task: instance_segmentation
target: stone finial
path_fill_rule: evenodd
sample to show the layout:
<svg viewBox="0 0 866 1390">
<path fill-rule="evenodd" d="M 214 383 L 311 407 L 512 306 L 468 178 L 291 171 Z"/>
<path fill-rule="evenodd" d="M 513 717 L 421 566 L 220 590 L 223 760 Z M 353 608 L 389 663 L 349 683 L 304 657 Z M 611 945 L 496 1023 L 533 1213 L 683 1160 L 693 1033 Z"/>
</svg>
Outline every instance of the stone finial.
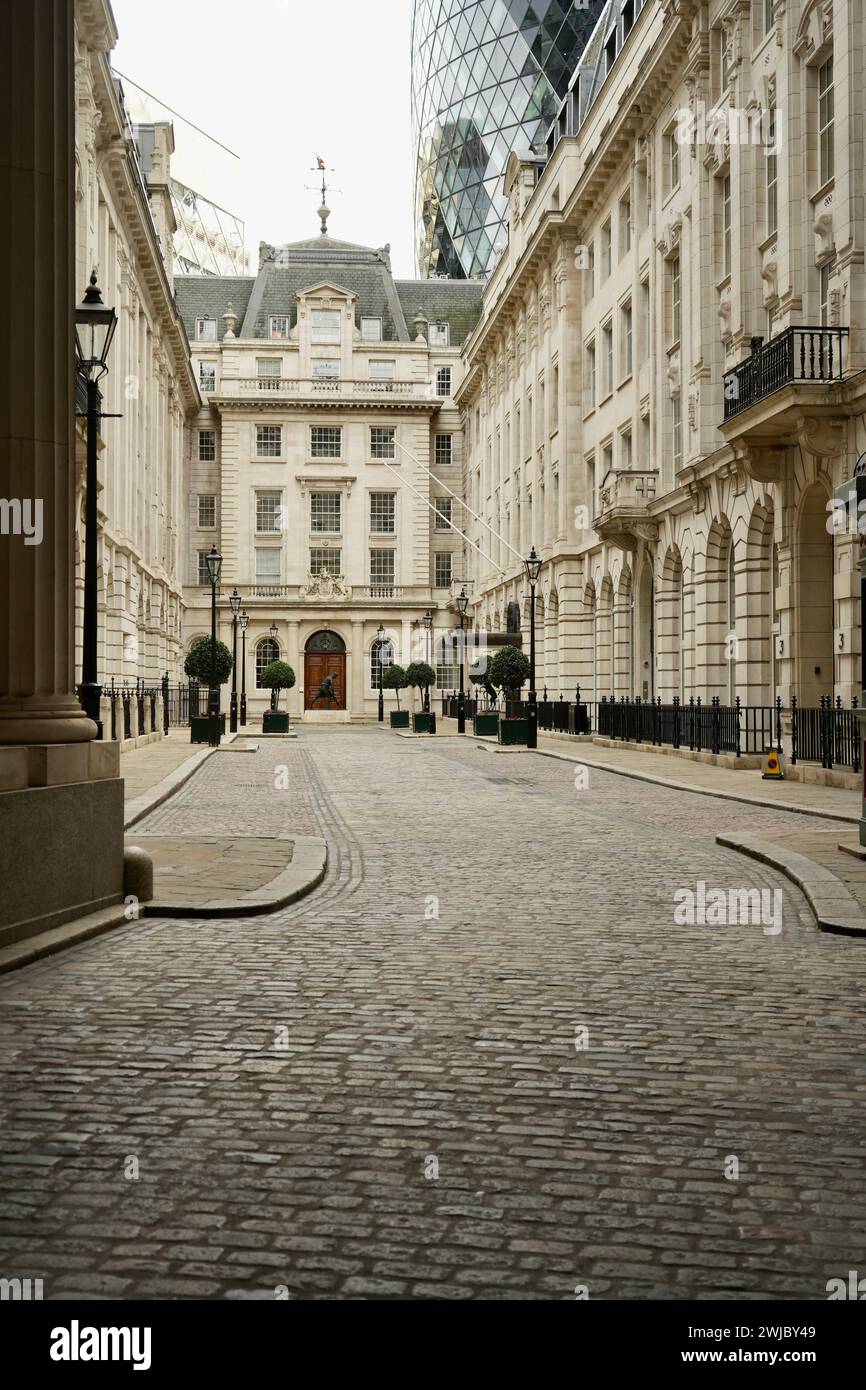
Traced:
<svg viewBox="0 0 866 1390">
<path fill-rule="evenodd" d="M 416 335 L 415 342 L 427 342 L 428 320 L 424 314 L 423 307 L 419 305 L 417 309 L 414 324 Z"/>
<path fill-rule="evenodd" d="M 238 316 L 234 313 L 232 302 L 229 301 L 226 312 L 223 316 L 224 330 L 224 340 L 233 340 L 236 336 L 235 331 L 238 321 Z"/>
<path fill-rule="evenodd" d="M 317 212 L 321 222 L 320 233 L 323 237 L 328 235 L 327 220 L 331 213 L 331 210 L 324 201 L 323 201 Z"/>
</svg>

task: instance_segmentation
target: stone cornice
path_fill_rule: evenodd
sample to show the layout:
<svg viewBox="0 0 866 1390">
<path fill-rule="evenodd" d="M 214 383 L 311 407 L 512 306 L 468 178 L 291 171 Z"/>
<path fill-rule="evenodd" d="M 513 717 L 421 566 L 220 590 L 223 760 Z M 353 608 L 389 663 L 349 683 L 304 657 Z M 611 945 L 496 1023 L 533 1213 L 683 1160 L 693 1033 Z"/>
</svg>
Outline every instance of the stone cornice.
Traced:
<svg viewBox="0 0 866 1390">
<path fill-rule="evenodd" d="M 252 395 L 248 398 L 209 392 L 204 404 L 219 410 L 222 415 L 249 414 L 297 413 L 310 411 L 336 413 L 374 412 L 378 414 L 412 413 L 432 416 L 440 411 L 441 401 L 433 398 L 415 397 L 360 398 L 323 396 L 266 398 L 261 394 Z"/>
</svg>

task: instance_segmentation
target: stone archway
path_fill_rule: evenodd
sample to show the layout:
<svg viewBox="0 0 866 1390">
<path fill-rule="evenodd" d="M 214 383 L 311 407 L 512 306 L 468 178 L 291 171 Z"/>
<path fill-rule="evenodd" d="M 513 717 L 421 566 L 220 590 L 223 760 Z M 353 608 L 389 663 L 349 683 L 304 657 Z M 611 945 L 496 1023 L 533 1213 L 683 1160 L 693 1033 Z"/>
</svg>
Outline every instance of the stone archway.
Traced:
<svg viewBox="0 0 866 1390">
<path fill-rule="evenodd" d="M 827 527 L 827 490 L 819 483 L 814 483 L 802 496 L 797 523 L 795 550 L 795 611 L 797 619 L 794 693 L 802 706 L 816 706 L 821 695 L 834 693 L 833 631 L 834 627 L 833 542 Z"/>
<path fill-rule="evenodd" d="M 343 640 L 335 631 L 321 630 L 312 634 L 305 645 L 304 658 L 304 705 L 306 710 L 346 710 L 346 648 Z"/>
</svg>

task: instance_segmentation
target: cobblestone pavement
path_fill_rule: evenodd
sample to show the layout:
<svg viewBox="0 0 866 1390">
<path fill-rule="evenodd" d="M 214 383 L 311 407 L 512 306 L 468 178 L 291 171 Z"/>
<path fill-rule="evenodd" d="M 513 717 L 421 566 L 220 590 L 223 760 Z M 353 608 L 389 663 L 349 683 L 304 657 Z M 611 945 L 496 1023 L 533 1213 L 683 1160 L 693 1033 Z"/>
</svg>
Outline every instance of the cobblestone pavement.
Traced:
<svg viewBox="0 0 866 1390">
<path fill-rule="evenodd" d="M 143 920 L 0 981 L 2 1128 L 0 1274 L 44 1278 L 46 1297 L 311 1297 L 573 1298 L 579 1285 L 593 1298 L 826 1298 L 826 1280 L 863 1267 L 866 1227 L 863 1011 L 865 943 L 817 932 L 800 893 L 773 871 L 713 844 L 719 830 L 785 830 L 792 817 L 592 771 L 588 788 L 576 789 L 573 766 L 529 755 L 494 755 L 470 742 L 405 740 L 368 728 L 304 732 L 298 744 L 270 744 L 254 757 L 210 759 L 178 795 L 143 824 L 154 833 L 325 833 L 331 845 L 329 877 L 312 897 L 268 918 L 195 922 Z M 783 930 L 676 925 L 672 894 L 701 880 L 710 888 L 782 890 Z M 275 766 L 287 768 L 288 791 L 274 790 Z"/>
</svg>

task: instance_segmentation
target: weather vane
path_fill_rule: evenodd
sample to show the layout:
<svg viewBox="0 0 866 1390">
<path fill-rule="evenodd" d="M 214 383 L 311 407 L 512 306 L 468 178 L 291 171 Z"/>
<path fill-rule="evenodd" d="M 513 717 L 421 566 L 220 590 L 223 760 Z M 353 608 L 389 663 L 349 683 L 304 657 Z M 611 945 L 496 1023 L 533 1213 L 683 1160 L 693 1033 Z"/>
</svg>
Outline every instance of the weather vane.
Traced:
<svg viewBox="0 0 866 1390">
<path fill-rule="evenodd" d="M 342 190 L 331 187 L 327 184 L 326 178 L 327 172 L 334 172 L 334 169 L 328 169 L 325 162 L 320 156 L 315 155 L 316 162 L 311 171 L 321 173 L 321 185 L 319 190 L 321 194 L 321 204 L 318 210 L 318 215 L 321 222 L 321 235 L 327 235 L 327 220 L 330 214 L 331 210 L 327 204 L 327 193 L 338 193 Z M 304 185 L 310 191 L 318 191 L 308 185 Z"/>
</svg>

